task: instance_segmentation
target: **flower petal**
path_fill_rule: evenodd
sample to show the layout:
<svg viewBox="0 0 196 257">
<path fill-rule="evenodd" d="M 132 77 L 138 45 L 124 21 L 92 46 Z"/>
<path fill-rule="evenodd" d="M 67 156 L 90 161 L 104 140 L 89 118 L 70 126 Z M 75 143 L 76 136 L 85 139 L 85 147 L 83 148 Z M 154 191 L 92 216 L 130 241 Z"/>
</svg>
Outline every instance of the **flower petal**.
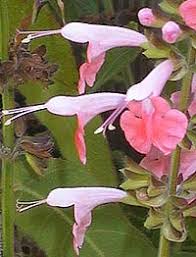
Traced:
<svg viewBox="0 0 196 257">
<path fill-rule="evenodd" d="M 96 79 L 96 75 L 102 66 L 105 60 L 105 53 L 103 53 L 101 54 L 95 58 L 90 61 L 92 62 L 87 62 L 82 64 L 80 67 L 79 71 L 80 77 L 78 84 L 78 90 L 79 94 L 83 94 L 85 91 L 85 87 L 87 83 L 90 87 L 92 87 Z"/>
<path fill-rule="evenodd" d="M 125 136 L 130 145 L 139 152 L 142 153 L 146 153 L 150 151 L 151 145 L 151 138 L 149 134 L 147 132 L 146 124 L 151 125 L 151 120 L 152 116 L 150 115 L 144 115 L 146 114 L 142 112 L 142 102 L 138 102 L 132 101 L 134 102 L 130 102 L 129 107 L 128 105 L 129 111 L 126 111 L 121 115 L 120 120 L 120 125 L 125 134 Z"/>
<path fill-rule="evenodd" d="M 139 83 L 130 87 L 127 92 L 127 100 L 132 101 L 130 100 L 135 100 L 140 101 L 145 99 L 151 96 L 159 96 L 161 93 L 167 81 L 172 73 L 173 69 L 173 65 L 171 60 L 166 60 L 159 64 Z"/>
</svg>

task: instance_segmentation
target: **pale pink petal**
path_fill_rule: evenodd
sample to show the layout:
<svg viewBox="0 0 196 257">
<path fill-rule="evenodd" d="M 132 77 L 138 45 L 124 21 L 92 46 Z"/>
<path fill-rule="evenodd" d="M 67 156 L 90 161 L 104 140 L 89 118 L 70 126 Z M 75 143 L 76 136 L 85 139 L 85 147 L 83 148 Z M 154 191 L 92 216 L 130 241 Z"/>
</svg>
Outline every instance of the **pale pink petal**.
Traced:
<svg viewBox="0 0 196 257">
<path fill-rule="evenodd" d="M 185 180 L 187 179 L 196 172 L 196 150 L 192 150 L 188 151 L 189 150 L 183 150 L 181 154 L 180 172 L 182 174 L 183 178 L 183 180 Z"/>
<path fill-rule="evenodd" d="M 140 101 L 145 99 L 151 96 L 159 96 L 161 93 L 167 81 L 172 73 L 173 69 L 174 68 L 171 60 L 167 60 L 162 62 L 153 69 L 141 82 L 137 84 L 130 87 L 127 92 L 127 100 L 132 101 L 130 100 L 135 100 Z"/>
<path fill-rule="evenodd" d="M 187 26 L 188 26 L 193 29 L 196 30 L 196 14 L 195 16 L 196 10 L 196 1 L 194 0 L 188 0 L 186 1 L 185 1 L 180 5 L 179 10 L 180 14 L 182 17 Z"/>
<path fill-rule="evenodd" d="M 139 46 L 144 43 L 147 42 L 147 38 L 142 34 L 136 31 L 129 29 L 121 27 L 115 26 L 102 25 L 92 24 L 77 22 L 72 22 L 67 24 L 61 29 L 61 33 L 63 37 L 72 41 L 80 43 L 92 42 L 96 42 L 102 44 L 103 46 L 103 52 L 104 52 L 114 47 L 123 46 Z"/>
<path fill-rule="evenodd" d="M 172 21 L 168 21 L 167 24 L 166 22 L 162 28 L 162 37 L 165 42 L 166 40 L 166 42 L 171 44 L 176 42 L 182 33 L 182 32 L 178 24 Z"/>
</svg>

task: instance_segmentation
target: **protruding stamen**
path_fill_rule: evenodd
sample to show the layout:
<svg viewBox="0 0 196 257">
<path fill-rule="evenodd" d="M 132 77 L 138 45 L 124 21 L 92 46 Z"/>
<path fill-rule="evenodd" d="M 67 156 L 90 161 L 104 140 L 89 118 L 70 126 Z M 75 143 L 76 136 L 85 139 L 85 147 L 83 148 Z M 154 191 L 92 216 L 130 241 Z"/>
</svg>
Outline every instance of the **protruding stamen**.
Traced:
<svg viewBox="0 0 196 257">
<path fill-rule="evenodd" d="M 61 33 L 61 29 L 57 29 L 57 30 L 40 31 L 29 31 L 29 33 L 26 31 L 22 32 L 21 30 L 20 33 L 21 34 L 28 34 L 26 33 L 30 34 L 20 42 L 24 43 L 28 43 L 33 39 L 41 37 L 50 35 L 59 34 Z"/>
<path fill-rule="evenodd" d="M 104 130 L 102 126 L 101 126 L 95 130 L 94 133 L 94 134 L 98 134 L 103 132 L 103 130 Z"/>
<path fill-rule="evenodd" d="M 26 210 L 30 209 L 36 206 L 38 206 L 42 204 L 46 203 L 46 199 L 41 199 L 43 200 L 33 201 L 27 202 L 21 201 L 17 201 L 16 207 L 18 212 L 22 212 Z M 24 205 L 28 205 L 24 207 L 23 207 Z"/>
<path fill-rule="evenodd" d="M 116 129 L 116 127 L 114 125 L 110 124 L 109 123 L 108 130 L 110 130 L 111 131 Z"/>
<path fill-rule="evenodd" d="M 18 114 L 13 117 L 9 119 L 5 122 L 5 125 L 10 125 L 12 121 L 20 117 L 33 112 L 45 109 L 45 104 L 41 104 L 43 105 L 32 106 L 19 108 L 8 110 L 2 110 L 2 116 L 10 115 L 14 114 Z"/>
<path fill-rule="evenodd" d="M 115 126 L 113 126 L 113 123 L 118 116 L 126 107 L 128 102 L 126 101 L 125 101 L 118 106 L 118 107 L 108 118 L 101 126 L 94 131 L 94 135 L 95 134 L 103 133 L 104 136 L 107 128 L 110 130 L 114 130 L 115 128 Z"/>
</svg>

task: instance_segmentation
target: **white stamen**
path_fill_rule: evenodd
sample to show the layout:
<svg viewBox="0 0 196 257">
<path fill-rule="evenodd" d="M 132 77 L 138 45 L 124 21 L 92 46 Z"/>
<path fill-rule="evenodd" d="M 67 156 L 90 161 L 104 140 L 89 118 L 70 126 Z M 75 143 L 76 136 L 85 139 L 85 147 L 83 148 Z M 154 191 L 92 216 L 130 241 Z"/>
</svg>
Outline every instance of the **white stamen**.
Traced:
<svg viewBox="0 0 196 257">
<path fill-rule="evenodd" d="M 46 108 L 45 104 L 41 104 L 41 105 L 25 107 L 20 108 L 16 109 L 6 110 L 2 110 L 2 116 L 10 115 L 15 114 L 16 114 L 16 115 L 9 119 L 5 122 L 5 125 L 10 125 L 12 121 L 20 117 L 33 112 L 41 110 L 46 109 Z"/>
<path fill-rule="evenodd" d="M 102 126 L 98 128 L 94 131 L 94 134 L 98 134 L 103 132 L 104 130 Z"/>
<path fill-rule="evenodd" d="M 24 211 L 32 208 L 36 206 L 38 206 L 42 204 L 46 203 L 46 199 L 42 199 L 44 200 L 33 201 L 29 202 L 17 201 L 16 208 L 17 206 L 17 210 L 18 212 L 22 212 Z M 27 205 L 26 207 L 22 207 L 23 205 Z M 20 206 L 21 204 L 21 208 Z"/>
<path fill-rule="evenodd" d="M 116 129 L 116 127 L 114 125 L 110 124 L 109 123 L 108 130 L 110 130 L 111 131 Z"/>
<path fill-rule="evenodd" d="M 29 43 L 31 40 L 31 35 L 28 36 L 21 41 L 23 43 Z"/>
<path fill-rule="evenodd" d="M 61 33 L 61 29 L 56 29 L 58 30 L 52 30 L 40 31 L 36 31 L 32 33 L 31 32 L 31 31 L 28 32 L 32 34 L 30 34 L 20 42 L 24 43 L 28 43 L 33 39 L 41 37 L 50 35 L 59 34 Z M 27 34 L 28 33 L 26 30 L 24 34 Z M 19 33 L 23 34 L 22 32 Z"/>
</svg>

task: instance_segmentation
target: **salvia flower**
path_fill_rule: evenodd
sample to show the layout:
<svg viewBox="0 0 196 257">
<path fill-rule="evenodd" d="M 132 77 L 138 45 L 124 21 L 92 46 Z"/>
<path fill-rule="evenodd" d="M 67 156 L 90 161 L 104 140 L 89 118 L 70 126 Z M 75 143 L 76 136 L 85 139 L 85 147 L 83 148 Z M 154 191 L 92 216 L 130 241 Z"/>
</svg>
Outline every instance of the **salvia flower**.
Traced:
<svg viewBox="0 0 196 257">
<path fill-rule="evenodd" d="M 93 94 L 85 95 L 73 97 L 69 96 L 57 96 L 52 98 L 44 104 L 37 105 L 33 106 L 25 107 L 9 110 L 3 110 L 2 115 L 15 115 L 6 121 L 4 125 L 9 125 L 12 121 L 24 115 L 34 112 L 46 109 L 51 113 L 63 116 L 70 116 L 77 115 L 78 126 L 76 130 L 75 137 L 75 142 L 81 162 L 84 164 L 86 163 L 86 148 L 84 140 L 84 128 L 87 123 L 94 117 L 100 113 L 110 110 L 112 110 L 123 105 L 126 97 L 127 96 L 123 94 L 113 93 L 97 93 Z M 110 125 L 109 129 L 112 128 Z"/>
<path fill-rule="evenodd" d="M 73 246 L 75 251 L 78 256 L 79 254 L 79 249 L 83 246 L 85 234 L 87 230 L 91 223 L 92 217 L 91 211 L 98 206 L 104 204 L 108 203 L 121 202 L 128 194 L 124 191 L 119 189 L 103 187 L 78 187 L 74 188 L 57 188 L 53 190 L 48 194 L 47 198 L 42 200 L 31 202 L 18 202 L 18 204 L 22 205 L 22 208 L 19 208 L 19 212 L 21 212 L 31 208 L 45 203 L 53 207 L 64 207 L 62 208 L 74 206 L 74 214 L 75 222 L 72 229 L 73 237 Z"/>
<path fill-rule="evenodd" d="M 138 14 L 138 18 L 141 24 L 145 26 L 149 27 L 153 26 L 156 22 L 156 19 L 157 21 L 155 14 L 154 16 L 153 12 L 151 8 L 143 8 L 139 10 Z"/>
<path fill-rule="evenodd" d="M 194 30 L 196 30 L 196 1 L 194 0 L 188 0 L 184 2 L 180 5 L 179 10 L 180 14 L 184 21 L 186 25 Z"/>
<path fill-rule="evenodd" d="M 173 21 L 168 21 L 167 24 L 166 22 L 162 28 L 162 37 L 165 42 L 166 40 L 166 42 L 171 44 L 176 42 L 182 33 L 182 31 L 177 23 Z"/>
<path fill-rule="evenodd" d="M 163 88 L 170 76 L 173 70 L 173 65 L 170 60 L 166 60 L 161 63 L 149 73 L 147 77 L 143 81 L 139 83 L 134 85 L 128 90 L 126 95 L 122 94 L 114 93 L 98 93 L 86 95 L 72 97 L 68 96 L 57 96 L 52 98 L 44 104 L 32 106 L 9 110 L 3 110 L 2 113 L 4 115 L 16 115 L 6 121 L 5 125 L 9 125 L 13 120 L 29 113 L 37 111 L 46 109 L 51 113 L 64 116 L 68 116 L 77 115 L 78 125 L 75 135 L 75 141 L 76 147 L 81 161 L 84 165 L 86 162 L 86 148 L 84 138 L 84 128 L 87 123 L 94 117 L 100 113 L 110 110 L 114 110 L 110 117 L 95 131 L 95 134 L 103 132 L 103 135 L 108 127 L 109 131 L 110 130 L 114 129 L 113 123 L 117 117 L 119 115 L 123 112 L 130 102 L 134 100 L 138 102 L 149 98 L 153 96 L 159 96 Z M 124 131 L 129 130 L 129 127 Z"/>
<path fill-rule="evenodd" d="M 78 22 L 72 22 L 67 24 L 62 28 L 57 30 L 39 31 L 33 33 L 28 35 L 23 41 L 24 43 L 36 38 L 53 34 L 61 34 L 65 38 L 74 42 L 81 43 L 88 43 L 87 54 L 87 61 L 81 65 L 80 70 L 80 78 L 78 84 L 78 90 L 80 94 L 85 92 L 85 85 L 88 84 L 91 88 L 95 81 L 97 72 L 99 71 L 104 62 L 105 58 L 105 54 L 107 50 L 117 47 L 127 46 L 136 47 L 141 45 L 147 41 L 146 37 L 142 34 L 133 30 L 121 27 L 113 26 L 90 24 Z"/>
</svg>

